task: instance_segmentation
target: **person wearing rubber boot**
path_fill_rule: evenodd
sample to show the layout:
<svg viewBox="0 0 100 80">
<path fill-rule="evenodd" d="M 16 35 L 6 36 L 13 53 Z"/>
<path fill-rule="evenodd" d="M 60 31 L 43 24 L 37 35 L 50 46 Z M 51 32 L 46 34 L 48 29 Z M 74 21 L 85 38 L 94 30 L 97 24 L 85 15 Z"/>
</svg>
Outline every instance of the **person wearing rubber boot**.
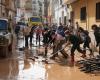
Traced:
<svg viewBox="0 0 100 80">
<path fill-rule="evenodd" d="M 81 39 L 81 41 L 83 44 L 84 53 L 86 54 L 86 48 L 88 48 L 90 52 L 89 56 L 90 54 L 90 56 L 94 56 L 93 53 L 93 52 L 90 46 L 91 41 L 91 37 L 89 36 L 89 32 L 86 30 L 85 30 L 81 27 L 80 26 L 78 31 L 80 35 Z"/>
<path fill-rule="evenodd" d="M 47 46 L 48 48 L 48 39 L 49 41 L 48 36 L 49 36 L 48 33 L 48 28 L 46 28 L 44 29 L 43 38 L 43 45 L 45 49 L 45 53 L 44 57 L 47 57 L 48 50 Z"/>
<path fill-rule="evenodd" d="M 71 55 L 70 53 L 71 58 L 71 62 L 74 62 L 75 61 L 74 57 L 75 53 L 74 55 L 75 50 L 76 50 L 81 53 L 82 53 L 82 57 L 86 57 L 85 53 L 83 52 L 85 51 L 80 48 L 80 40 L 78 36 L 77 35 L 73 35 L 72 33 L 68 31 L 66 34 L 68 35 L 68 39 L 66 44 L 65 45 L 67 46 L 71 44 L 72 44 L 71 51 Z"/>
<path fill-rule="evenodd" d="M 64 57 L 64 58 L 68 58 L 68 54 L 66 52 L 63 48 L 63 44 L 66 42 L 65 37 L 65 35 L 62 24 L 60 24 L 60 25 L 55 33 L 56 37 L 55 35 L 56 38 L 55 39 L 53 53 L 54 54 L 51 58 L 51 59 L 55 59 L 56 56 L 58 56 L 58 53 L 56 52 L 60 51 L 61 53 Z M 55 55 L 55 53 L 56 53 L 56 54 Z"/>
<path fill-rule="evenodd" d="M 90 54 L 88 55 L 93 56 L 94 56 L 92 49 L 90 47 L 91 39 L 89 35 L 89 33 L 86 29 L 84 32 L 85 36 L 84 44 L 83 47 L 86 54 L 86 48 L 88 48 L 90 52 Z"/>
<path fill-rule="evenodd" d="M 96 40 L 96 47 L 99 47 L 99 56 L 100 54 L 100 27 L 99 27 L 95 24 L 93 25 L 92 26 L 92 30 L 94 31 L 94 35 Z"/>
</svg>

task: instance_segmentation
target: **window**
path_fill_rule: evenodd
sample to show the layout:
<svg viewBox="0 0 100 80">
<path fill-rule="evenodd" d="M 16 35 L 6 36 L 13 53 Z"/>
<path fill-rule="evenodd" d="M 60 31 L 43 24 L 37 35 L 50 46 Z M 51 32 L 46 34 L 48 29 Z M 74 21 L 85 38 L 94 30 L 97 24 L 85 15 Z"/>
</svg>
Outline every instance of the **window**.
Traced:
<svg viewBox="0 0 100 80">
<path fill-rule="evenodd" d="M 33 1 L 33 4 L 36 4 L 36 1 Z"/>
<path fill-rule="evenodd" d="M 61 16 L 59 19 L 59 23 L 61 23 Z"/>
<path fill-rule="evenodd" d="M 82 20 L 86 20 L 86 7 L 82 7 L 81 10 L 80 14 L 81 12 L 80 16 L 81 21 Z"/>
<path fill-rule="evenodd" d="M 62 4 L 62 0 L 60 0 L 60 4 Z"/>
<path fill-rule="evenodd" d="M 66 18 L 68 17 L 64 16 L 64 25 L 66 25 L 66 20 L 67 22 Z"/>
<path fill-rule="evenodd" d="M 96 20 L 100 19 L 100 2 L 98 3 L 96 3 Z"/>
<path fill-rule="evenodd" d="M 0 0 L 0 4 L 1 2 L 1 0 Z"/>
</svg>

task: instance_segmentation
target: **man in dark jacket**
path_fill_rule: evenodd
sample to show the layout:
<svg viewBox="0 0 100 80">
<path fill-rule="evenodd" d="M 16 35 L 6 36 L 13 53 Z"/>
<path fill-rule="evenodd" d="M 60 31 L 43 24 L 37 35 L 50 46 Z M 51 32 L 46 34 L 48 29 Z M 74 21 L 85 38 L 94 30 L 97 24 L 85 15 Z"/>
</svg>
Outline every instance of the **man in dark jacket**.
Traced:
<svg viewBox="0 0 100 80">
<path fill-rule="evenodd" d="M 98 26 L 94 24 L 93 26 L 92 24 L 92 30 L 94 30 L 94 34 L 96 41 L 97 45 L 96 43 L 96 47 L 99 47 L 99 55 L 100 53 L 100 27 L 98 27 Z"/>
<path fill-rule="evenodd" d="M 77 35 L 73 35 L 71 32 L 67 32 L 68 38 L 67 43 L 64 45 L 69 46 L 67 45 L 72 44 L 71 51 L 71 55 L 70 53 L 71 58 L 71 62 L 74 62 L 74 57 L 75 53 L 74 55 L 75 50 L 76 50 L 81 53 L 82 53 L 82 56 L 80 57 L 84 57 L 82 58 L 86 57 L 85 53 L 83 52 L 85 51 L 80 48 L 80 43 L 81 45 L 79 37 Z"/>
</svg>

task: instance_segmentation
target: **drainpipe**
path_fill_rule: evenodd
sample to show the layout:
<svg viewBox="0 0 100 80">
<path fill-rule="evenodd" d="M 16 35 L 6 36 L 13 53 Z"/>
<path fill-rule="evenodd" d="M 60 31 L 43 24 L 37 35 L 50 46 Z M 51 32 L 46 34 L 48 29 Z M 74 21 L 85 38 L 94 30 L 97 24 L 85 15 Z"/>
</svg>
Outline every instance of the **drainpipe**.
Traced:
<svg viewBox="0 0 100 80">
<path fill-rule="evenodd" d="M 88 0 L 86 0 L 86 30 L 89 30 L 89 20 L 88 9 Z"/>
<path fill-rule="evenodd" d="M 58 1 L 58 10 L 57 8 L 58 14 L 58 26 L 59 24 L 60 20 L 59 17 L 60 19 L 59 14 L 60 11 L 59 10 L 60 6 L 59 3 L 60 5 L 59 0 Z"/>
</svg>

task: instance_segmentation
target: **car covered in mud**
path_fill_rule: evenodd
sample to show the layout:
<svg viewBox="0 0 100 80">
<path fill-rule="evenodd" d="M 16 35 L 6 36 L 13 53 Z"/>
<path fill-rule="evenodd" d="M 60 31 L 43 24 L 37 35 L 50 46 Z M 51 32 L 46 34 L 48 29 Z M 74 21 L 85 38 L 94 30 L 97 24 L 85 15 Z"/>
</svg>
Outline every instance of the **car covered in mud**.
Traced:
<svg viewBox="0 0 100 80">
<path fill-rule="evenodd" d="M 8 24 L 8 19 L 6 19 L 0 18 L 0 57 L 3 56 L 3 57 L 7 57 L 10 51 L 11 53 L 12 51 L 12 47 L 13 37 L 11 31 L 11 29 Z"/>
</svg>

